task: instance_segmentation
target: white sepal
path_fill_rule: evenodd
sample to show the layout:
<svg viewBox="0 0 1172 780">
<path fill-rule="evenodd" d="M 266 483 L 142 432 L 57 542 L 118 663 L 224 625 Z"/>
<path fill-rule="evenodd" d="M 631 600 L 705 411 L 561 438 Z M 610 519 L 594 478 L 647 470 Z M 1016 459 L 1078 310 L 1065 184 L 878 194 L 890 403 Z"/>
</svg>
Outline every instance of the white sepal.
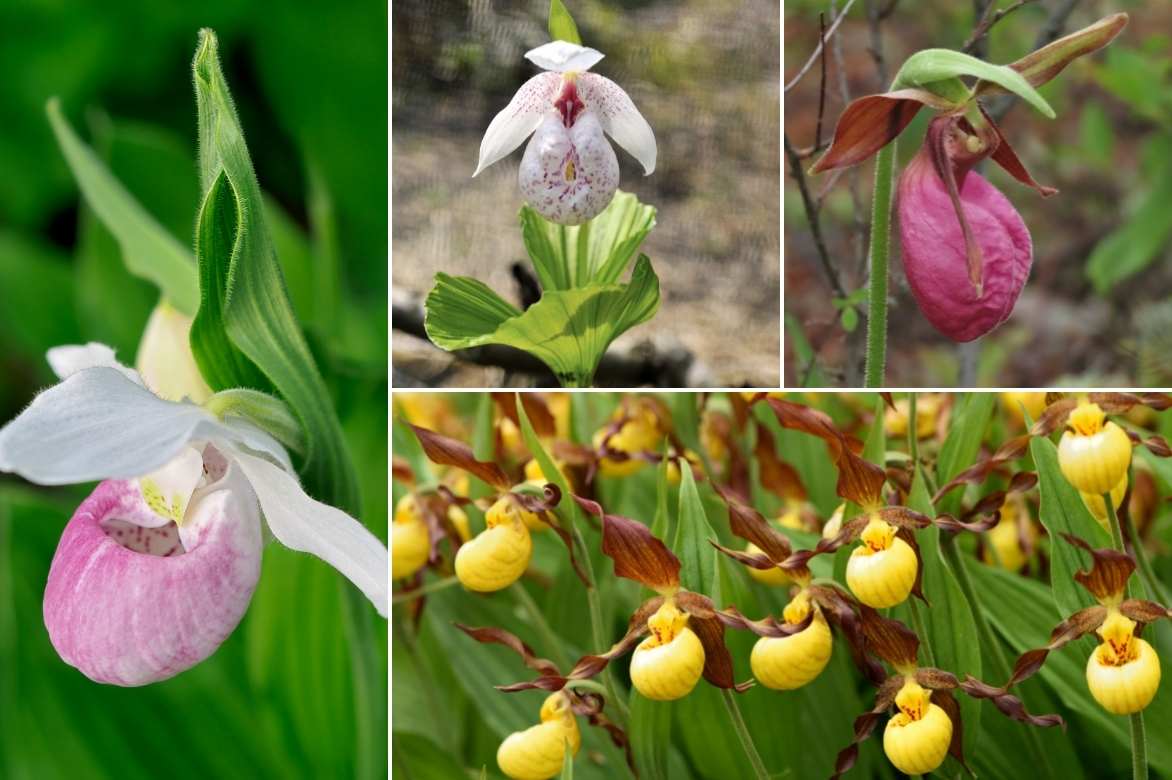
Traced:
<svg viewBox="0 0 1172 780">
<path fill-rule="evenodd" d="M 47 360 L 55 374 L 63 380 L 82 370 L 97 367 L 104 367 L 116 369 L 138 384 L 144 384 L 136 371 L 122 364 L 116 359 L 115 352 L 111 347 L 97 342 L 91 342 L 84 345 L 66 345 L 50 348 L 47 353 Z"/>
<path fill-rule="evenodd" d="M 603 59 L 605 55 L 594 49 L 578 45 L 565 41 L 557 40 L 545 44 L 529 51 L 524 56 L 543 70 L 562 73 L 567 72 L 585 72 Z"/>
</svg>

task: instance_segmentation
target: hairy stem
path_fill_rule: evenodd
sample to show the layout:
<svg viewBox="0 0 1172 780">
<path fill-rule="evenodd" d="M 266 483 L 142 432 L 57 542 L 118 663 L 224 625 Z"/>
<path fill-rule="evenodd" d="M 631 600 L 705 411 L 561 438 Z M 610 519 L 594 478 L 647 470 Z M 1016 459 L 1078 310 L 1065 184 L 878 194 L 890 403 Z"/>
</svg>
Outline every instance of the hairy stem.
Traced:
<svg viewBox="0 0 1172 780">
<path fill-rule="evenodd" d="M 870 253 L 869 309 L 867 327 L 867 354 L 865 368 L 865 387 L 878 388 L 884 385 L 887 335 L 887 301 L 889 244 L 891 217 L 891 206 L 894 164 L 897 141 L 893 140 L 877 154 L 876 159 Z"/>
<path fill-rule="evenodd" d="M 731 690 L 722 688 L 721 694 L 731 721 L 740 740 L 742 747 L 752 766 L 756 777 L 760 780 L 769 780 L 770 776 L 749 732 L 742 714 Z"/>
</svg>

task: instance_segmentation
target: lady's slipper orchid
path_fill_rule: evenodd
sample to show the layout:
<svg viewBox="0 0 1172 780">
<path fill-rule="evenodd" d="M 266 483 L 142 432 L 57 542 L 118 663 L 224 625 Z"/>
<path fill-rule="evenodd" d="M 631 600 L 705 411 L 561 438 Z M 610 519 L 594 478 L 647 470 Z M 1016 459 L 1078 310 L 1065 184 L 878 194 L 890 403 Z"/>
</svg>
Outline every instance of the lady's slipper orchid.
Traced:
<svg viewBox="0 0 1172 780">
<path fill-rule="evenodd" d="M 939 113 L 930 123 L 925 143 L 899 178 L 898 202 L 903 265 L 912 291 L 924 315 L 941 333 L 958 342 L 971 341 L 990 332 L 1009 317 L 1029 274 L 1034 251 L 1027 226 L 1007 198 L 971 168 L 989 157 L 1019 181 L 1047 197 L 1057 192 L 1035 182 L 979 100 L 996 91 L 1014 91 L 1052 118 L 1054 113 L 1034 88 L 1049 81 L 1075 59 L 1107 46 L 1127 24 L 1127 14 L 1115 14 L 1042 48 L 1007 66 L 992 66 L 956 52 L 928 49 L 910 57 L 889 92 L 855 99 L 840 116 L 830 148 L 811 170 L 815 173 L 858 164 L 897 138 L 924 105 Z M 959 76 L 975 76 L 978 80 L 970 87 Z"/>
<path fill-rule="evenodd" d="M 532 135 L 521 163 L 519 181 L 522 194 L 539 214 L 557 224 L 578 225 L 596 216 L 609 204 L 620 182 L 618 162 L 604 132 L 635 157 L 649 176 L 655 169 L 657 152 L 653 131 L 623 89 L 605 77 L 587 71 L 605 56 L 597 50 L 558 40 L 526 52 L 525 57 L 546 71 L 528 80 L 490 124 L 482 140 L 475 176 L 511 152 Z"/>
<path fill-rule="evenodd" d="M 145 387 L 138 373 L 117 363 L 108 347 L 95 344 L 51 350 L 48 360 L 63 381 L 40 394 L 24 412 L 0 430 L 0 471 L 16 473 L 33 482 L 50 486 L 103 480 L 70 520 L 59 543 L 45 591 L 44 617 L 51 641 L 63 659 L 96 681 L 134 687 L 172 677 L 210 656 L 243 618 L 259 576 L 265 528 L 287 547 L 317 555 L 353 581 L 385 616 L 388 610 L 388 551 L 376 537 L 344 512 L 313 500 L 300 488 L 283 445 L 261 429 L 230 413 L 220 417 L 195 403 L 163 400 Z"/>
<path fill-rule="evenodd" d="M 1075 572 L 1074 579 L 1091 593 L 1099 603 L 1076 612 L 1054 628 L 1045 647 L 1029 650 L 1017 658 L 1012 675 L 1001 690 L 1006 690 L 1039 672 L 1050 653 L 1088 634 L 1095 633 L 1100 642 L 1087 659 L 1086 674 L 1088 688 L 1098 703 L 1110 713 L 1124 715 L 1140 712 L 1148 706 L 1156 694 L 1161 678 L 1160 664 L 1155 649 L 1137 634 L 1143 625 L 1172 616 L 1172 612 L 1160 603 L 1127 597 L 1127 583 L 1136 567 L 1134 559 L 1124 552 L 1110 549 L 1096 549 L 1080 538 L 1064 533 L 1065 540 L 1092 555 L 1091 569 Z"/>
</svg>

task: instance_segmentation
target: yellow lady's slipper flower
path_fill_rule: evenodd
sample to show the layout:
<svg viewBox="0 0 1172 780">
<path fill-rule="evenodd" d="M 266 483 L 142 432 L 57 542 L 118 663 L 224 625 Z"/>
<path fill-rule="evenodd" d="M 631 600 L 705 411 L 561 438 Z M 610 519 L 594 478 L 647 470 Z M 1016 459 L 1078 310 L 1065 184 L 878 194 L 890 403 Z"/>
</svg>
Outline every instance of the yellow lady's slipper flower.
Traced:
<svg viewBox="0 0 1172 780">
<path fill-rule="evenodd" d="M 1157 654 L 1149 643 L 1134 635 L 1136 623 L 1113 608 L 1098 632 L 1102 642 L 1092 653 L 1088 660 L 1086 671 L 1089 690 L 1098 703 L 1113 714 L 1126 715 L 1141 711 L 1149 705 L 1157 692 L 1161 676 L 1161 670 Z"/>
<path fill-rule="evenodd" d="M 1037 533 L 1029 516 L 1029 511 L 1024 498 L 1019 493 L 1007 497 L 1000 510 L 998 523 L 987 532 L 986 538 L 991 550 L 986 549 L 982 557 L 986 563 L 999 565 L 1007 571 L 1019 571 L 1028 559 L 1027 551 L 1023 546 L 1023 541 L 1032 545 Z"/>
<path fill-rule="evenodd" d="M 705 650 L 698 637 L 687 625 L 689 615 L 678 608 L 669 597 L 647 621 L 651 634 L 638 645 L 632 656 L 630 673 L 633 685 L 642 695 L 650 699 L 664 701 L 679 699 L 690 693 L 699 680 L 705 665 Z"/>
<path fill-rule="evenodd" d="M 1042 392 L 1001 392 L 1000 397 L 1000 402 L 1008 417 L 1019 425 L 1024 424 L 1023 407 L 1031 420 L 1036 421 L 1046 408 L 1046 394 Z"/>
<path fill-rule="evenodd" d="M 1065 431 L 1058 446 L 1059 465 L 1065 478 L 1081 492 L 1096 495 L 1104 494 L 1116 487 L 1126 474 L 1131 460 L 1132 444 L 1126 433 L 1114 422 L 1105 420 L 1105 414 L 1096 403 L 1082 402 L 1070 414 L 1068 421 L 1069 430 Z"/>
<path fill-rule="evenodd" d="M 392 579 L 403 579 L 411 577 L 426 565 L 430 551 L 430 543 L 427 525 L 420 515 L 414 497 L 410 495 L 404 497 L 397 503 L 391 532 Z"/>
<path fill-rule="evenodd" d="M 916 554 L 909 544 L 896 536 L 897 531 L 895 527 L 876 516 L 871 519 L 860 535 L 861 544 L 852 551 L 846 570 L 847 583 L 853 593 L 862 603 L 875 608 L 891 607 L 906 600 L 914 585 L 918 568 Z"/>
<path fill-rule="evenodd" d="M 475 538 L 460 547 L 455 559 L 455 571 L 460 582 L 468 589 L 480 592 L 491 592 L 505 588 L 520 578 L 528 566 L 532 552 L 532 539 L 523 517 L 525 513 L 507 496 L 501 496 L 486 513 L 486 529 Z"/>
<path fill-rule="evenodd" d="M 824 525 L 822 531 L 822 537 L 826 539 L 832 539 L 838 535 L 841 530 L 846 507 L 845 501 L 837 507 Z"/>
<path fill-rule="evenodd" d="M 889 720 L 885 729 L 883 743 L 886 756 L 898 770 L 909 775 L 927 774 L 940 766 L 946 757 L 952 738 L 953 724 L 944 709 L 930 701 L 931 692 L 909 678 L 898 693 L 895 701 L 899 711 Z"/>
<path fill-rule="evenodd" d="M 497 763 L 503 773 L 514 780 L 546 780 L 561 774 L 567 743 L 574 756 L 578 753 L 581 743 L 579 728 L 567 695 L 560 691 L 549 696 L 543 704 L 540 713 L 541 723 L 522 731 L 513 733 L 502 742 L 497 753 Z"/>
<path fill-rule="evenodd" d="M 656 451 L 664 434 L 659 428 L 658 420 L 652 410 L 640 408 L 622 424 L 621 428 L 606 440 L 607 428 L 601 429 L 594 434 L 592 441 L 595 448 L 601 447 L 605 438 L 609 449 L 631 455 Z M 599 464 L 599 470 L 603 475 L 617 477 L 628 476 L 641 470 L 647 463 L 635 456 L 621 461 L 603 457 Z"/>
<path fill-rule="evenodd" d="M 832 638 L 829 627 L 819 607 L 811 602 L 806 592 L 802 590 L 785 608 L 783 614 L 786 624 L 799 625 L 814 610 L 814 616 L 808 626 L 798 633 L 785 637 L 761 637 L 755 644 L 751 654 L 750 662 L 754 677 L 766 687 L 777 690 L 790 690 L 802 687 L 817 677 L 828 663 L 832 650 Z"/>
<path fill-rule="evenodd" d="M 925 394 L 917 397 L 916 426 L 917 439 L 931 438 L 936 435 L 938 421 L 942 404 L 941 395 Z M 898 437 L 907 435 L 910 400 L 906 399 L 895 400 L 894 409 L 888 407 L 884 416 L 885 433 L 890 437 Z"/>
</svg>

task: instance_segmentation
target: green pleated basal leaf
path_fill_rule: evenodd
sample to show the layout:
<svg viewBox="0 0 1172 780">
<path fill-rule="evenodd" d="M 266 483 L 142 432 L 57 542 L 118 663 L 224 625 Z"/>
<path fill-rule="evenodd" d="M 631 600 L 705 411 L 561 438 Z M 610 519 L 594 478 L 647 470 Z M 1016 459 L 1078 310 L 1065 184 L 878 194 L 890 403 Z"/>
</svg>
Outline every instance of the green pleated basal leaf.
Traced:
<svg viewBox="0 0 1172 780">
<path fill-rule="evenodd" d="M 54 134 L 87 204 L 102 223 L 114 236 L 121 250 L 124 264 L 130 273 L 154 283 L 177 309 L 190 316 L 195 314 L 199 304 L 199 295 L 195 262 L 191 252 L 176 239 L 126 190 L 92 149 L 81 140 L 62 114 L 58 101 L 54 99 L 47 104 L 47 112 Z"/>
<path fill-rule="evenodd" d="M 475 279 L 437 274 L 435 286 L 427 297 L 425 326 L 430 340 L 442 349 L 453 350 L 495 344 L 510 346 L 527 352 L 544 362 L 564 386 L 589 386 L 600 360 L 612 341 L 627 330 L 650 319 L 659 307 L 659 283 L 648 258 L 642 254 L 637 261 L 630 281 L 625 284 L 595 284 L 575 289 L 546 291 L 540 300 L 523 312 L 505 301 L 488 287 Z"/>
<path fill-rule="evenodd" d="M 543 218 L 528 205 L 522 207 L 519 215 L 523 241 L 544 291 L 563 290 L 587 285 L 616 283 L 625 271 L 643 241 L 655 226 L 656 208 L 640 202 L 635 195 L 619 190 L 603 212 L 593 219 L 579 226 L 559 225 Z"/>
<path fill-rule="evenodd" d="M 581 46 L 581 39 L 575 22 L 562 0 L 551 0 L 550 4 L 548 26 L 551 38 L 555 40 L 561 40 Z"/>
</svg>

